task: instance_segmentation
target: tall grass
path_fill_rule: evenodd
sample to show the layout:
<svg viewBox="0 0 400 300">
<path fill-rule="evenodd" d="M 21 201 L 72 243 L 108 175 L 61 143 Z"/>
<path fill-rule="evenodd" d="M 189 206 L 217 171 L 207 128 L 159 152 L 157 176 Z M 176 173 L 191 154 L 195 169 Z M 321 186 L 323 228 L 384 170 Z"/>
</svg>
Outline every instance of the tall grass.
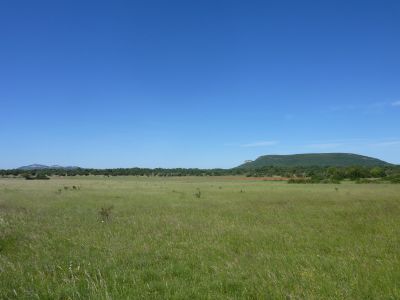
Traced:
<svg viewBox="0 0 400 300">
<path fill-rule="evenodd" d="M 200 178 L 142 178 L 138 177 L 78 178 L 71 179 L 53 179 L 46 181 L 31 181 L 12 179 L 0 179 L 0 299 L 111 299 L 142 298 L 211 299 L 234 298 L 289 299 L 400 299 L 400 186 L 387 184 L 371 185 L 342 184 L 338 190 L 335 185 L 296 184 L 292 185 L 280 182 L 244 181 L 212 177 Z M 98 213 L 112 206 L 111 216 L 103 223 Z M 64 186 L 79 186 L 81 189 L 64 189 Z M 201 190 L 201 197 L 194 196 Z"/>
</svg>

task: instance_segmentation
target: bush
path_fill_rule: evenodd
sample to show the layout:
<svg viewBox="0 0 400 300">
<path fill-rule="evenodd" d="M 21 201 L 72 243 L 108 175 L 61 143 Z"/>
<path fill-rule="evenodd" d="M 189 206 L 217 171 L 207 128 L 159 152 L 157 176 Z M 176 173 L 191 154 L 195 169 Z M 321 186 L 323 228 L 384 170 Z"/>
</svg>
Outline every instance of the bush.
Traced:
<svg viewBox="0 0 400 300">
<path fill-rule="evenodd" d="M 309 178 L 290 178 L 287 182 L 287 183 L 292 184 L 302 184 L 313 183 L 311 179 Z"/>
<path fill-rule="evenodd" d="M 201 198 L 201 192 L 199 188 L 195 194 L 194 194 L 196 198 Z"/>
<path fill-rule="evenodd" d="M 292 178 L 287 181 L 287 182 L 291 184 L 295 183 L 300 184 L 319 184 L 317 183 L 326 184 L 339 184 L 341 183 L 340 180 L 336 180 L 331 178 L 325 178 L 318 176 L 314 176 L 310 178 L 306 177 Z"/>
<path fill-rule="evenodd" d="M 113 206 L 108 206 L 110 207 L 102 207 L 100 211 L 99 210 L 99 214 L 101 222 L 109 221 L 111 217 L 111 212 L 113 208 Z"/>
<path fill-rule="evenodd" d="M 47 180 L 51 179 L 46 175 L 40 173 L 35 176 L 34 176 L 30 174 L 22 174 L 21 176 L 25 178 L 27 180 Z"/>
<path fill-rule="evenodd" d="M 336 184 L 341 184 L 341 180 L 336 178 L 331 178 L 329 183 Z"/>
<path fill-rule="evenodd" d="M 384 177 L 386 176 L 385 171 L 383 168 L 379 167 L 375 167 L 370 170 L 370 172 L 371 176 L 375 178 L 379 178 Z"/>
<path fill-rule="evenodd" d="M 374 184 L 378 183 L 382 183 L 381 182 L 380 180 L 373 179 L 362 178 L 355 180 L 355 183 L 357 184 L 361 184 L 376 183 Z"/>
<path fill-rule="evenodd" d="M 47 175 L 39 173 L 39 175 L 38 173 L 34 179 L 39 180 L 48 180 L 50 179 Z"/>
<path fill-rule="evenodd" d="M 392 175 L 385 178 L 385 180 L 390 182 L 391 183 L 400 183 L 400 174 L 396 174 L 398 175 Z"/>
<path fill-rule="evenodd" d="M 349 167 L 347 170 L 347 177 L 352 180 L 357 180 L 357 179 L 369 177 L 370 174 L 369 173 L 367 169 L 359 166 L 352 166 L 354 167 Z"/>
</svg>

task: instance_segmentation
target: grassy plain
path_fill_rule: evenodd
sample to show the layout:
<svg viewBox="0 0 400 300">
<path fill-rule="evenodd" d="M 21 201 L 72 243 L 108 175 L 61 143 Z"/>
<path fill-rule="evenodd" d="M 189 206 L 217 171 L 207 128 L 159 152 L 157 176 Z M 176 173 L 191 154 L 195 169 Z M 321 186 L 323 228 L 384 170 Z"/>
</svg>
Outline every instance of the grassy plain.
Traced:
<svg viewBox="0 0 400 300">
<path fill-rule="evenodd" d="M 155 178 L 125 177 L 76 177 L 72 178 L 55 178 L 45 181 L 30 181 L 19 179 L 0 179 L 0 299 L 146 299 L 159 298 L 192 299 L 400 299 L 400 185 L 374 184 L 308 185 L 209 177 Z M 98 210 L 114 205 L 109 220 L 102 221 Z"/>
</svg>

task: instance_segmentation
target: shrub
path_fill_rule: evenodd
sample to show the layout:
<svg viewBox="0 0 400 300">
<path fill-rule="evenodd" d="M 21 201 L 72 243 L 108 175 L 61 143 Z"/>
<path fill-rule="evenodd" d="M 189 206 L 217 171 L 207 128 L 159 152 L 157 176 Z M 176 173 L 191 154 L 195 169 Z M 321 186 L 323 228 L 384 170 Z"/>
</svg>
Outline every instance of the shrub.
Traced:
<svg viewBox="0 0 400 300">
<path fill-rule="evenodd" d="M 199 188 L 195 194 L 194 194 L 196 198 L 201 198 L 201 192 Z"/>
<path fill-rule="evenodd" d="M 331 178 L 329 182 L 329 183 L 336 184 L 341 184 L 341 180 L 336 178 Z"/>
<path fill-rule="evenodd" d="M 34 176 L 30 174 L 22 174 L 21 176 L 25 178 L 27 180 L 48 180 L 50 179 L 47 175 L 40 173 L 35 176 Z"/>
<path fill-rule="evenodd" d="M 111 217 L 111 212 L 113 208 L 113 206 L 108 206 L 110 207 L 102 207 L 100 211 L 99 210 L 99 214 L 101 222 L 109 221 Z"/>
<path fill-rule="evenodd" d="M 375 167 L 370 170 L 370 172 L 371 176 L 375 178 L 379 178 L 384 177 L 386 176 L 385 171 L 383 168 L 379 167 Z"/>
<path fill-rule="evenodd" d="M 376 183 L 374 184 L 378 183 L 382 183 L 381 182 L 380 180 L 373 179 L 362 178 L 355 180 L 355 183 L 357 184 L 361 184 Z"/>
<path fill-rule="evenodd" d="M 39 175 L 38 173 L 34 179 L 39 180 L 49 180 L 50 178 L 45 174 L 39 173 Z"/>
<path fill-rule="evenodd" d="M 312 180 L 309 178 L 290 178 L 287 182 L 287 183 L 292 184 L 301 184 L 312 183 Z"/>
<path fill-rule="evenodd" d="M 400 183 L 400 174 L 396 174 L 398 175 L 392 175 L 385 178 L 385 180 L 389 181 L 391 183 Z"/>
<path fill-rule="evenodd" d="M 315 184 L 319 183 L 324 184 L 339 184 L 341 183 L 340 180 L 335 180 L 331 178 L 325 178 L 318 176 L 314 176 L 310 178 L 308 177 L 290 178 L 287 182 L 291 184 L 295 183 L 300 184 Z"/>
<path fill-rule="evenodd" d="M 20 175 L 27 180 L 33 180 L 34 178 L 31 174 L 25 173 Z"/>
</svg>

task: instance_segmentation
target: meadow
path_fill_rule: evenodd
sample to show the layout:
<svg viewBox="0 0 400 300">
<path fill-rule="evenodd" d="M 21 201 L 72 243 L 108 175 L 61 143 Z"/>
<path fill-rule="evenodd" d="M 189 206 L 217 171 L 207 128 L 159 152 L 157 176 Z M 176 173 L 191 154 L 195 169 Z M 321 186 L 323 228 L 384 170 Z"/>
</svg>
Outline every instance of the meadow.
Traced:
<svg viewBox="0 0 400 300">
<path fill-rule="evenodd" d="M 400 299 L 400 184 L 291 184 L 258 180 L 217 177 L 127 177 L 77 176 L 62 178 L 54 177 L 50 180 L 0 179 L 0 299 L 17 299 Z"/>
</svg>

